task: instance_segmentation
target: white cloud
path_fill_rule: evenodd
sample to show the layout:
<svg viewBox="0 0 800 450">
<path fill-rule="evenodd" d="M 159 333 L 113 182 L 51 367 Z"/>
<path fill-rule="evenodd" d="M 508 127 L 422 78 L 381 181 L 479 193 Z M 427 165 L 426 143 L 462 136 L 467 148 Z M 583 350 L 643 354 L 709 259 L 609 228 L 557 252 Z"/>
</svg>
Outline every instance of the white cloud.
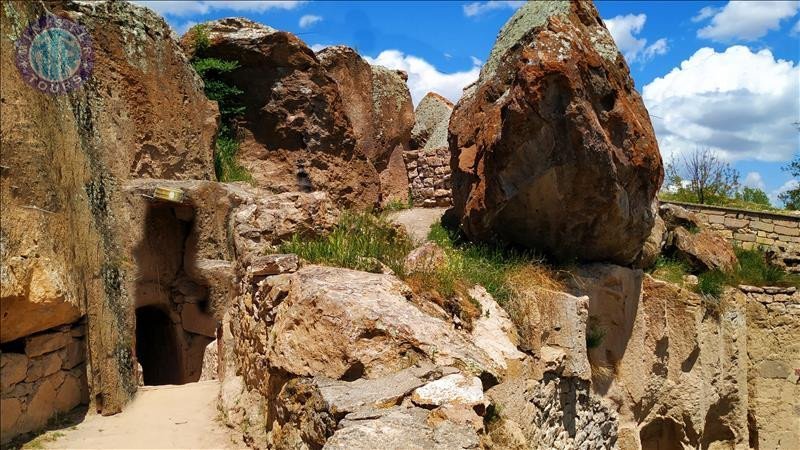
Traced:
<svg viewBox="0 0 800 450">
<path fill-rule="evenodd" d="M 702 48 L 663 77 L 657 78 L 643 88 L 643 98 L 652 116 L 662 154 L 678 154 L 699 147 L 710 147 L 728 161 L 749 159 L 772 162 L 788 161 L 798 149 L 797 129 L 793 124 L 800 115 L 800 66 L 790 61 L 776 60 L 770 51 L 765 49 L 755 53 L 743 46 L 733 46 L 720 53 L 711 48 Z"/>
<path fill-rule="evenodd" d="M 316 15 L 303 15 L 299 20 L 299 24 L 300 28 L 307 28 L 323 20 L 323 17 Z"/>
<path fill-rule="evenodd" d="M 694 17 L 691 18 L 692 22 L 699 22 L 709 18 L 713 16 L 719 12 L 720 8 L 710 7 L 712 6 L 706 6 L 699 11 Z"/>
<path fill-rule="evenodd" d="M 165 16 L 173 16 L 202 15 L 207 14 L 215 10 L 225 10 L 241 12 L 263 12 L 272 9 L 282 9 L 286 10 L 293 9 L 305 1 L 293 0 L 262 0 L 246 1 L 224 0 L 187 1 L 181 0 L 134 0 L 133 3 L 145 6 Z"/>
<path fill-rule="evenodd" d="M 762 176 L 759 172 L 748 172 L 742 184 L 745 187 L 755 188 L 765 190 L 766 186 Z"/>
<path fill-rule="evenodd" d="M 794 36 L 798 36 L 796 35 L 800 34 L 800 20 L 798 20 L 792 28 L 790 32 L 790 35 Z"/>
<path fill-rule="evenodd" d="M 415 106 L 428 92 L 435 92 L 455 102 L 461 98 L 463 88 L 476 80 L 480 72 L 480 61 L 473 59 L 473 67 L 466 71 L 451 73 L 443 73 L 424 59 L 411 55 L 406 55 L 400 50 L 383 50 L 376 58 L 364 57 L 370 64 L 381 65 L 391 69 L 398 69 L 407 72 L 409 89 Z"/>
<path fill-rule="evenodd" d="M 478 1 L 463 5 L 463 12 L 468 17 L 473 17 L 481 15 L 494 10 L 503 9 L 516 9 L 525 4 L 525 1 L 511 1 L 495 0 L 493 1 Z"/>
<path fill-rule="evenodd" d="M 737 39 L 751 41 L 764 36 L 771 30 L 779 30 L 781 21 L 794 16 L 800 8 L 800 1 L 795 0 L 789 1 L 730 1 L 720 10 L 714 11 L 713 15 L 703 9 L 695 18 L 701 17 L 700 21 L 711 17 L 711 23 L 698 31 L 696 36 L 720 42 L 729 42 Z"/>
<path fill-rule="evenodd" d="M 645 14 L 629 14 L 627 15 L 619 15 L 609 19 L 604 19 L 605 24 L 623 55 L 630 64 L 636 61 L 644 62 L 651 59 L 655 56 L 665 54 L 668 49 L 667 40 L 662 38 L 648 46 L 646 38 L 638 37 L 644 26 L 647 18 Z"/>
<path fill-rule="evenodd" d="M 769 195 L 772 205 L 779 205 L 782 203 L 778 197 L 782 193 L 790 190 L 795 189 L 800 185 L 796 179 L 790 179 L 778 188 L 772 191 Z"/>
</svg>

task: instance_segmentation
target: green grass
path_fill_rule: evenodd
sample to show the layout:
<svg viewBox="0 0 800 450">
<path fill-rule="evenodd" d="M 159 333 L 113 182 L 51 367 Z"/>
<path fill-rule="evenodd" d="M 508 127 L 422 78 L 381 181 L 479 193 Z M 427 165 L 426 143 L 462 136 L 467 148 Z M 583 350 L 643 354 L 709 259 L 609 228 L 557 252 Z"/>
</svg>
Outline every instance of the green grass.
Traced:
<svg viewBox="0 0 800 450">
<path fill-rule="evenodd" d="M 735 250 L 738 260 L 738 266 L 730 272 L 724 272 L 717 270 L 704 272 L 697 275 L 698 283 L 693 289 L 698 293 L 710 298 L 719 298 L 726 286 L 736 286 L 743 284 L 757 286 L 791 286 L 800 287 L 800 275 L 787 273 L 782 268 L 769 264 L 763 251 L 759 249 L 747 250 L 735 246 Z M 650 273 L 655 277 L 675 284 L 684 285 L 683 277 L 691 273 L 691 269 L 685 262 L 661 255 Z"/>
<path fill-rule="evenodd" d="M 239 144 L 236 139 L 228 136 L 221 135 L 217 137 L 215 145 L 216 149 L 214 156 L 215 168 L 216 174 L 219 181 L 223 182 L 244 181 L 252 183 L 253 179 L 251 174 L 245 168 L 240 165 L 236 159 L 236 155 L 239 149 Z"/>
<path fill-rule="evenodd" d="M 786 272 L 779 267 L 769 264 L 763 251 L 758 249 L 754 249 L 748 250 L 736 247 L 735 250 L 739 263 L 738 268 L 732 273 L 729 276 L 731 284 L 743 284 L 759 286 L 791 286 L 800 287 L 800 277 L 796 274 L 790 274 Z"/>
<path fill-rule="evenodd" d="M 310 262 L 373 272 L 379 271 L 375 264 L 376 259 L 387 266 L 400 276 L 404 275 L 403 261 L 405 257 L 413 248 L 413 244 L 404 233 L 398 231 L 385 217 L 366 212 L 345 212 L 334 230 L 326 236 L 317 239 L 307 240 L 296 234 L 288 241 L 281 245 L 280 250 L 287 253 L 293 253 Z"/>
<path fill-rule="evenodd" d="M 719 298 L 722 294 L 727 284 L 730 284 L 730 279 L 729 275 L 718 270 L 714 270 L 698 274 L 698 283 L 695 288 L 696 292 L 705 296 L 715 298 Z"/>
<path fill-rule="evenodd" d="M 683 276 L 690 274 L 690 269 L 686 263 L 680 260 L 668 257 L 663 255 L 659 255 L 653 268 L 651 274 L 656 278 L 676 284 L 683 284 Z"/>
<path fill-rule="evenodd" d="M 392 200 L 382 207 L 382 211 L 398 211 L 412 208 L 413 206 L 410 195 L 406 201 L 398 200 L 399 199 Z"/>
</svg>

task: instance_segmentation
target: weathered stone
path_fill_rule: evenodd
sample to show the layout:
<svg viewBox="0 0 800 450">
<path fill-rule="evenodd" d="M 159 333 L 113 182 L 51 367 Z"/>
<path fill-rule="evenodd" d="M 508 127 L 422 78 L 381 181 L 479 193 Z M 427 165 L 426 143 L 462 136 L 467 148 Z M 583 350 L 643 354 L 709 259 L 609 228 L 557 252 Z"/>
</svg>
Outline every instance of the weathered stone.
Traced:
<svg viewBox="0 0 800 450">
<path fill-rule="evenodd" d="M 714 231 L 705 229 L 694 233 L 680 226 L 672 231 L 674 235 L 673 245 L 678 255 L 700 271 L 715 270 L 730 271 L 737 265 L 738 261 L 731 243 Z"/>
<path fill-rule="evenodd" d="M 591 2 L 552 2 L 528 2 L 504 25 L 476 84 L 466 91 L 452 113 L 449 129 L 453 190 L 454 213 L 467 237 L 487 241 L 496 237 L 545 252 L 560 259 L 604 260 L 624 264 L 631 263 L 640 252 L 655 221 L 651 206 L 664 175 L 656 139 L 641 97 L 636 92 L 626 64 Z"/>
<path fill-rule="evenodd" d="M 216 337 L 217 322 L 212 315 L 206 311 L 202 310 L 199 304 L 191 303 L 187 303 L 182 306 L 181 313 L 181 324 L 183 329 L 191 333 L 199 334 L 205 336 L 212 337 Z"/>
<path fill-rule="evenodd" d="M 531 379 L 513 379 L 487 390 L 487 395 L 496 409 L 498 420 L 489 426 L 489 434 L 494 442 L 516 442 L 518 446 L 510 445 L 502 448 L 562 448 L 566 449 L 607 448 L 616 448 L 617 434 L 617 415 L 590 392 L 589 382 L 572 378 L 550 377 L 540 381 Z"/>
<path fill-rule="evenodd" d="M 219 354 L 218 350 L 219 344 L 216 339 L 206 346 L 204 353 L 201 373 L 199 381 L 214 380 L 219 379 Z"/>
<path fill-rule="evenodd" d="M 322 235 L 331 230 L 338 221 L 339 211 L 326 194 L 322 192 L 304 193 L 295 192 L 258 197 L 238 207 L 233 213 L 234 227 L 234 240 L 238 254 L 242 258 L 258 254 L 271 245 L 279 244 L 296 234 L 304 238 L 311 238 Z"/>
<path fill-rule="evenodd" d="M 47 376 L 52 374 L 61 369 L 62 361 L 58 353 L 54 352 L 36 358 L 32 358 L 29 365 L 25 382 L 33 382 Z"/>
<path fill-rule="evenodd" d="M 210 45 L 204 51 L 204 56 L 237 61 L 240 67 L 228 74 L 230 82 L 245 92 L 242 96 L 245 112 L 239 124 L 241 137 L 237 159 L 251 174 L 257 186 L 279 192 L 306 191 L 327 191 L 335 203 L 348 207 L 370 207 L 378 202 L 380 187 L 378 174 L 365 155 L 358 150 L 336 81 L 330 77 L 310 48 L 293 34 L 276 30 L 243 18 L 228 18 L 205 23 Z M 194 32 L 190 31 L 182 39 L 182 46 L 193 53 Z"/>
<path fill-rule="evenodd" d="M 436 364 L 448 366 L 452 365 L 496 373 L 501 369 L 481 350 L 468 341 L 447 323 L 422 312 L 407 299 L 413 294 L 407 286 L 392 276 L 317 266 L 308 266 L 294 273 L 287 297 L 277 306 L 274 322 L 266 343 L 266 355 L 270 366 L 288 373 L 305 376 L 323 375 L 336 380 L 352 372 L 370 378 L 379 377 L 412 365 L 414 359 L 425 358 Z"/>
<path fill-rule="evenodd" d="M 331 450 L 371 450 L 378 448 L 389 450 L 422 449 L 464 449 L 479 448 L 479 438 L 470 425 L 457 425 L 447 420 L 432 424 L 428 421 L 429 412 L 421 408 L 410 408 L 396 407 L 390 409 L 367 411 L 348 414 L 340 423 L 336 431 L 325 444 L 324 449 Z"/>
<path fill-rule="evenodd" d="M 430 273 L 436 270 L 446 263 L 446 255 L 444 250 L 438 244 L 429 241 L 411 251 L 405 258 L 404 265 L 406 273 L 410 274 L 416 272 Z"/>
<path fill-rule="evenodd" d="M 69 332 L 55 331 L 57 332 L 50 332 L 29 337 L 25 339 L 25 353 L 30 358 L 54 351 L 65 347 L 70 343 L 72 339 Z"/>
<path fill-rule="evenodd" d="M 15 398 L 0 398 L 0 443 L 5 443 L 13 437 L 16 433 L 16 425 L 23 412 L 23 404 L 22 400 Z"/>
<path fill-rule="evenodd" d="M 427 384 L 414 390 L 411 399 L 416 405 L 425 407 L 436 406 L 440 406 L 450 403 L 458 403 L 472 406 L 477 405 L 482 405 L 484 401 L 482 381 L 477 377 L 468 377 L 459 373 L 446 376 L 440 379 Z"/>
<path fill-rule="evenodd" d="M 654 200 L 652 207 L 653 213 L 655 217 L 654 224 L 648 237 L 645 242 L 641 252 L 635 263 L 635 267 L 645 269 L 653 266 L 661 253 L 664 243 L 665 234 L 667 230 L 665 222 L 661 217 L 659 213 L 657 200 Z"/>
<path fill-rule="evenodd" d="M 23 354 L 4 352 L 0 354 L 0 384 L 3 394 L 7 392 L 9 388 L 26 378 L 29 360 L 27 356 Z"/>
<path fill-rule="evenodd" d="M 54 410 L 62 413 L 67 412 L 81 404 L 82 398 L 82 380 L 72 375 L 66 375 L 59 387 L 53 404 Z"/>
<path fill-rule="evenodd" d="M 274 254 L 272 255 L 256 255 L 250 258 L 247 273 L 251 277 L 268 276 L 294 272 L 299 268 L 299 261 L 297 255 L 291 254 Z"/>
<path fill-rule="evenodd" d="M 500 367 L 506 370 L 509 360 L 522 360 L 526 355 L 518 350 L 516 344 L 519 338 L 514 326 L 505 310 L 501 308 L 490 294 L 482 286 L 474 286 L 468 293 L 472 299 L 480 305 L 481 312 L 479 317 L 474 321 L 471 336 L 475 345 L 485 351 L 495 362 Z"/>
<path fill-rule="evenodd" d="M 85 361 L 85 341 L 78 339 L 74 339 L 67 346 L 62 353 L 61 358 L 63 362 L 62 368 L 68 370 L 77 366 Z"/>
<path fill-rule="evenodd" d="M 359 379 L 351 382 L 334 380 L 318 377 L 314 379 L 324 399 L 335 414 L 345 414 L 365 408 L 384 408 L 397 405 L 415 389 L 443 375 L 458 370 L 451 368 L 440 368 L 427 363 L 419 366 L 413 366 L 395 373 L 376 379 Z"/>
</svg>

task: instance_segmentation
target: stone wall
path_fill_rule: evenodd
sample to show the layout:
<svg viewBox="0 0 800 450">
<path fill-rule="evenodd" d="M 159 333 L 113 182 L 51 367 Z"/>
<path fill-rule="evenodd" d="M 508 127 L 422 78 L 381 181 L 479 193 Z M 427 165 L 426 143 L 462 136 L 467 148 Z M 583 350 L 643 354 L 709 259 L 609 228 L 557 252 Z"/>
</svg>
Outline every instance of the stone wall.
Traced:
<svg viewBox="0 0 800 450">
<path fill-rule="evenodd" d="M 745 248 L 751 248 L 758 245 L 771 246 L 775 245 L 800 247 L 800 216 L 780 213 L 763 212 L 724 207 L 677 202 L 661 202 L 678 205 L 696 213 L 712 228 L 717 230 L 727 238 Z"/>
<path fill-rule="evenodd" d="M 85 324 L 75 323 L 32 335 L 4 344 L 0 357 L 0 442 L 5 443 L 17 435 L 43 428 L 52 418 L 69 411 L 79 405 L 88 403 L 88 394 L 85 359 Z"/>
<path fill-rule="evenodd" d="M 751 448 L 771 449 L 776 448 L 800 448 L 800 386 L 799 382 L 800 375 L 800 293 L 794 288 L 764 288 L 741 286 L 747 297 L 747 333 L 748 373 L 748 424 Z"/>
<path fill-rule="evenodd" d="M 404 156 L 408 173 L 412 201 L 415 206 L 430 207 L 437 206 L 448 207 L 452 205 L 450 171 L 450 156 L 448 147 L 442 147 L 431 150 L 406 151 Z"/>
</svg>

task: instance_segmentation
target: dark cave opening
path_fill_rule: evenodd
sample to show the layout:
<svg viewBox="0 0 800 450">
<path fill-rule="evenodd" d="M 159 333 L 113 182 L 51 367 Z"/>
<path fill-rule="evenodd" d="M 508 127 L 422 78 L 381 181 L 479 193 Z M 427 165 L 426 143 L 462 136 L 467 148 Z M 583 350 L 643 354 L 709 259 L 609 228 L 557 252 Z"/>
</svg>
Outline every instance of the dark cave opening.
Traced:
<svg viewBox="0 0 800 450">
<path fill-rule="evenodd" d="M 144 385 L 182 384 L 184 377 L 182 371 L 181 355 L 175 333 L 175 328 L 169 317 L 161 308 L 154 306 L 144 306 L 136 309 L 136 350 L 137 358 L 142 367 Z"/>
</svg>

